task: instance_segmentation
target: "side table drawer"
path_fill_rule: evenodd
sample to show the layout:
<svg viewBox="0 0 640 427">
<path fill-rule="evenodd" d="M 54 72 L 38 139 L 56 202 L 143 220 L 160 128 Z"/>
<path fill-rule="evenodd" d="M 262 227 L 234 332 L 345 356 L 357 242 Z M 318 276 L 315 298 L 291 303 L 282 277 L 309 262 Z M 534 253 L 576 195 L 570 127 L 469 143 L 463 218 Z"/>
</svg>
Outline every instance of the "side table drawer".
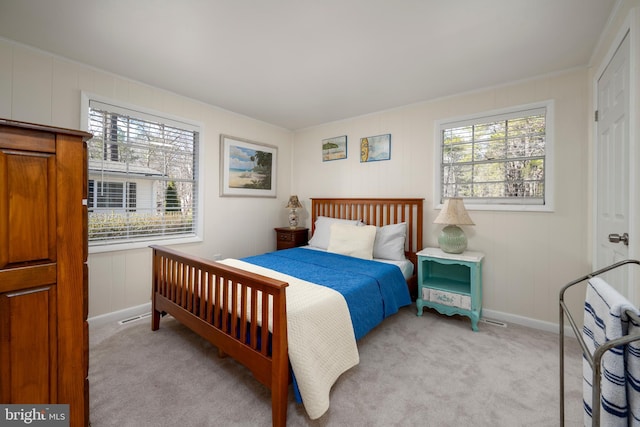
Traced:
<svg viewBox="0 0 640 427">
<path fill-rule="evenodd" d="M 441 304 L 454 307 L 459 307 L 460 303 L 460 294 L 453 293 L 432 289 L 430 292 L 430 301 Z"/>
<path fill-rule="evenodd" d="M 292 242 L 295 240 L 293 234 L 278 233 L 277 236 L 278 241 L 285 242 Z"/>
<path fill-rule="evenodd" d="M 471 310 L 471 296 L 469 295 L 460 295 L 460 305 L 459 307 L 467 310 Z"/>
<path fill-rule="evenodd" d="M 468 310 L 471 310 L 471 298 L 469 295 L 465 295 L 428 288 L 422 288 L 422 300 L 429 301 L 452 307 L 457 307 Z"/>
</svg>

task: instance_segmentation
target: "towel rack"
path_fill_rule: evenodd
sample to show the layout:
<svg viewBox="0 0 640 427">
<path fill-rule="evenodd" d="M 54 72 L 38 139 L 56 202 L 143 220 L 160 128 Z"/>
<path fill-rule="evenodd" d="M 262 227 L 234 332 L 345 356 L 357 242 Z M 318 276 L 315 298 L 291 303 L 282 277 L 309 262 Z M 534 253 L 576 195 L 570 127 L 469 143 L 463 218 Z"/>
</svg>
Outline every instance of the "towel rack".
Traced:
<svg viewBox="0 0 640 427">
<path fill-rule="evenodd" d="M 586 358 L 592 369 L 593 376 L 592 381 L 592 427 L 599 427 L 600 423 L 600 403 L 601 369 L 601 360 L 606 351 L 614 347 L 627 344 L 640 339 L 640 334 L 636 335 L 629 335 L 616 339 L 608 341 L 595 349 L 593 355 L 590 353 L 582 336 L 582 332 L 578 328 L 564 301 L 564 297 L 565 291 L 575 285 L 594 277 L 627 264 L 633 264 L 640 265 L 640 260 L 627 259 L 588 274 L 570 282 L 560 289 L 559 296 L 559 323 L 560 371 L 560 426 L 564 427 L 564 318 L 566 317 L 582 349 L 583 354 Z M 634 312 L 626 311 L 628 317 L 640 324 L 640 319 Z"/>
</svg>

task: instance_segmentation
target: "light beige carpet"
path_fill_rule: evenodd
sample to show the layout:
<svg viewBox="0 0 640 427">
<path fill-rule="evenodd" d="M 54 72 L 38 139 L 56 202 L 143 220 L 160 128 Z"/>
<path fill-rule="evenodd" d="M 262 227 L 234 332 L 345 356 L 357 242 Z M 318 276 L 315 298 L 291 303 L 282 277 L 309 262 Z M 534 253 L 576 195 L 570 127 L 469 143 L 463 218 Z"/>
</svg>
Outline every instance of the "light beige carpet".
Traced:
<svg viewBox="0 0 640 427">
<path fill-rule="evenodd" d="M 480 322 L 478 332 L 472 332 L 468 318 L 443 316 L 428 310 L 419 318 L 413 304 L 386 320 L 359 342 L 360 364 L 343 375 L 332 389 L 330 410 L 318 420 L 310 421 L 302 406 L 295 402 L 291 392 L 288 413 L 288 425 L 293 426 L 540 426 L 559 426 L 559 352 L 558 335 L 515 325 L 502 327 Z M 270 392 L 255 380 L 245 368 L 229 358 L 218 359 L 216 349 L 171 318 L 166 316 L 161 322 L 160 331 L 151 332 L 149 318 L 122 326 L 116 324 L 90 328 L 90 419 L 93 427 L 126 426 L 271 426 Z M 568 339 L 566 365 L 565 426 L 582 426 L 581 355 L 575 339 Z"/>
</svg>

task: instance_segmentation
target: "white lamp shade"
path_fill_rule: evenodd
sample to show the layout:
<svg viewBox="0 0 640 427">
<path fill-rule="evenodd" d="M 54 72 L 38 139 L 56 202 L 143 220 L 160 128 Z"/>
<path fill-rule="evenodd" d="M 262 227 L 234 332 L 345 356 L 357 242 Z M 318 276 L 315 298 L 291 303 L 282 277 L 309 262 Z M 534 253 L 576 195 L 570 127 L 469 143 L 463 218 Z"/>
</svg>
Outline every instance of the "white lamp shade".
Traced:
<svg viewBox="0 0 640 427">
<path fill-rule="evenodd" d="M 463 199 L 458 197 L 453 197 L 445 200 L 443 208 L 434 221 L 435 224 L 456 225 L 474 225 L 474 223 L 471 219 L 464 205 Z"/>
</svg>

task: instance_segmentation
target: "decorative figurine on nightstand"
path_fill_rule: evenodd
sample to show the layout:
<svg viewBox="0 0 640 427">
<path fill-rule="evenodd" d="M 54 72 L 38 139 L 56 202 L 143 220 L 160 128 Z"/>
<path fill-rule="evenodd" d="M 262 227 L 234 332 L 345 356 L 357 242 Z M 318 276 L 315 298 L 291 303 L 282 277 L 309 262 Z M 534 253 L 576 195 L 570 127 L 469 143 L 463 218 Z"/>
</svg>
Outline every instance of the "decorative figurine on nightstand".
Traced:
<svg viewBox="0 0 640 427">
<path fill-rule="evenodd" d="M 288 217 L 289 225 L 289 229 L 295 229 L 298 225 L 298 216 L 295 210 L 303 208 L 302 204 L 299 202 L 297 194 L 290 197 L 286 208 L 291 210 Z"/>
<path fill-rule="evenodd" d="M 446 225 L 441 232 L 438 238 L 439 245 L 443 252 L 457 254 L 463 253 L 467 246 L 467 239 L 464 232 L 458 225 L 475 225 L 469 216 L 463 202 L 463 199 L 459 197 L 454 197 L 446 199 L 443 208 L 440 213 L 434 221 L 435 224 L 444 224 Z"/>
</svg>

